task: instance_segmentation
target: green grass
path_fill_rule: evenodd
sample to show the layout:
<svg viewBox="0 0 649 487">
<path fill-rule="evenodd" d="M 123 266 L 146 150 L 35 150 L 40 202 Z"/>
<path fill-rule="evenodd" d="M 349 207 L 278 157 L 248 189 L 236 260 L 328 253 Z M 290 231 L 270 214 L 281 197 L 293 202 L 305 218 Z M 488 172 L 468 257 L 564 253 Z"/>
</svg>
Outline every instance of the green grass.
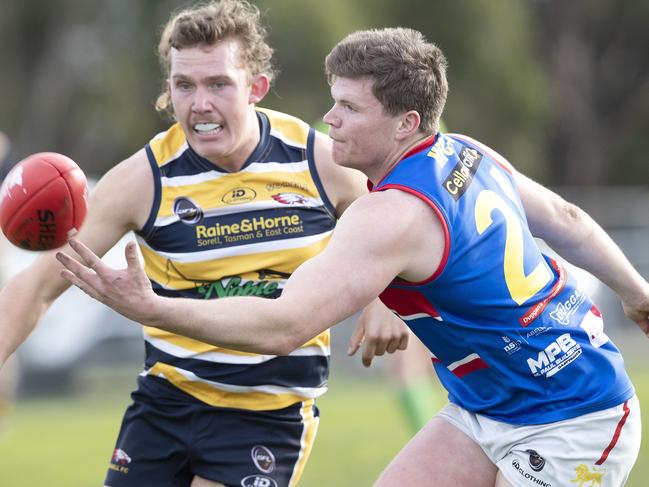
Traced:
<svg viewBox="0 0 649 487">
<path fill-rule="evenodd" d="M 133 383 L 133 376 L 127 381 L 103 381 L 103 390 L 94 390 L 74 398 L 27 400 L 18 402 L 12 414 L 9 428 L 0 439 L 0 486 L 5 487 L 80 487 L 101 486 L 123 411 L 129 400 L 128 394 Z M 370 373 L 357 379 L 333 379 L 329 393 L 318 402 L 322 413 L 318 438 L 301 483 L 301 487 L 361 487 L 371 485 L 383 468 L 408 439 L 408 428 L 398 409 L 397 399 L 390 384 Z M 643 446 L 640 456 L 627 487 L 645 487 L 649 472 L 649 422 L 643 427 Z M 632 373 L 643 407 L 643 417 L 649 421 L 649 372 L 638 368 Z"/>
</svg>

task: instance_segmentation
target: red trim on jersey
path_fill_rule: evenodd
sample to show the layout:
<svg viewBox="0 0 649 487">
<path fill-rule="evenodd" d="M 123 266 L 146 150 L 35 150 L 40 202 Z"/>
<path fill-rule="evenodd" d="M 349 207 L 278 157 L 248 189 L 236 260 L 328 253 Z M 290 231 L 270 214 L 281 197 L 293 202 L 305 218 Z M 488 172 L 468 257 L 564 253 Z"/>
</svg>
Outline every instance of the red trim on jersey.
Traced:
<svg viewBox="0 0 649 487">
<path fill-rule="evenodd" d="M 518 320 L 522 327 L 528 327 L 545 309 L 551 300 L 555 298 L 564 288 L 566 281 L 566 273 L 563 267 L 558 264 L 555 260 L 549 259 L 552 266 L 558 273 L 559 277 L 548 296 L 531 308 Z"/>
<path fill-rule="evenodd" d="M 394 311 L 401 316 L 407 316 L 419 313 L 424 313 L 434 318 L 440 317 L 439 313 L 432 303 L 430 303 L 424 295 L 416 290 L 388 287 L 379 296 L 382 302 L 390 309 Z"/>
<path fill-rule="evenodd" d="M 445 134 L 452 138 L 456 138 L 475 146 L 481 150 L 488 153 L 489 156 L 500 166 L 506 171 L 511 174 L 513 173 L 513 168 L 511 164 L 502 156 L 496 152 L 492 149 L 476 140 L 464 135 L 452 133 L 453 134 Z"/>
<path fill-rule="evenodd" d="M 397 278 L 394 280 L 400 284 L 413 286 L 427 284 L 439 276 L 443 270 L 447 262 L 450 251 L 450 235 L 448 227 L 441 211 L 437 205 L 429 198 L 425 195 L 412 188 L 398 184 L 388 184 L 378 189 L 381 191 L 388 189 L 397 189 L 408 193 L 418 197 L 428 204 L 431 207 L 441 223 L 444 231 L 444 252 L 442 258 L 438 267 L 431 276 L 421 281 L 413 282 Z"/>
<path fill-rule="evenodd" d="M 477 358 L 452 370 L 453 374 L 460 378 L 478 370 L 489 368 L 488 364 L 481 358 Z"/>
<path fill-rule="evenodd" d="M 595 304 L 593 304 L 590 310 L 590 312 L 601 319 L 603 319 L 603 316 L 601 312 Z"/>
<path fill-rule="evenodd" d="M 600 458 L 594 465 L 602 465 L 606 460 L 618 441 L 623 427 L 630 413 L 630 410 L 628 406 L 628 400 L 624 402 L 623 407 L 624 414 L 618 423 L 612 439 Z"/>
</svg>

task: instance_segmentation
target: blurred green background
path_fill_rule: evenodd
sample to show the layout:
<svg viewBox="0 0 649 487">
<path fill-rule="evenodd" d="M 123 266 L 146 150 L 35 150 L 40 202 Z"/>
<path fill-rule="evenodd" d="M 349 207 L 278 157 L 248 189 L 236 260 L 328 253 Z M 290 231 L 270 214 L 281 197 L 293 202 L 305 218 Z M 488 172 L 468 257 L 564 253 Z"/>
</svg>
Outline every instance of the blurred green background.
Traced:
<svg viewBox="0 0 649 487">
<path fill-rule="evenodd" d="M 29 399 L 19 402 L 12 414 L 9 428 L 0 440 L 0 485 L 8 487 L 34 487 L 46 484 L 51 487 L 86 487 L 102 485 L 123 411 L 128 403 L 128 395 L 134 383 L 135 370 L 113 369 L 108 372 L 93 371 L 86 377 L 87 383 L 83 393 L 73 397 Z M 391 383 L 382 377 L 380 362 L 377 370 L 355 371 L 351 376 L 340 368 L 349 360 L 336 351 L 334 359 L 341 365 L 334 367 L 329 391 L 318 403 L 321 413 L 320 427 L 312 455 L 301 482 L 301 487 L 370 487 L 390 460 L 408 440 L 410 434 Z M 649 474 L 649 428 L 645 421 L 643 429 L 643 446 L 627 487 L 646 487 Z M 630 363 L 630 370 L 640 398 L 645 420 L 649 417 L 649 371 L 639 363 Z"/>
</svg>

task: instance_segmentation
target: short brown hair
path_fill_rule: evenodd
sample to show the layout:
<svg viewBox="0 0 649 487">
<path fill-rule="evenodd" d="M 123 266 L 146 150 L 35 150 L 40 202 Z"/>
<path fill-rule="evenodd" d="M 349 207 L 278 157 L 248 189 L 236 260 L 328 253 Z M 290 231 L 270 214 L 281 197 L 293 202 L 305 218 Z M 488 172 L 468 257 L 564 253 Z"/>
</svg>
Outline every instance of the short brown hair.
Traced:
<svg viewBox="0 0 649 487">
<path fill-rule="evenodd" d="M 158 46 L 158 57 L 165 77 L 169 76 L 171 48 L 180 49 L 203 45 L 211 46 L 226 38 L 235 38 L 239 40 L 241 51 L 241 61 L 251 77 L 263 73 L 272 81 L 276 73 L 271 61 L 273 50 L 265 41 L 267 33 L 260 21 L 260 10 L 244 0 L 220 0 L 196 5 L 173 14 L 163 29 Z M 159 96 L 155 106 L 158 111 L 169 111 L 170 105 L 169 93 L 165 82 L 165 87 Z"/>
<path fill-rule="evenodd" d="M 336 77 L 355 78 L 366 76 L 373 78 L 373 94 L 381 103 L 387 113 L 394 115 L 415 109 L 421 117 L 420 130 L 429 133 L 439 131 L 439 120 L 445 105 L 448 92 L 448 83 L 446 77 L 447 61 L 440 48 L 426 40 L 421 32 L 407 28 L 385 28 L 353 32 L 338 43 L 327 56 L 325 62 L 326 73 L 330 84 L 334 82 Z"/>
</svg>

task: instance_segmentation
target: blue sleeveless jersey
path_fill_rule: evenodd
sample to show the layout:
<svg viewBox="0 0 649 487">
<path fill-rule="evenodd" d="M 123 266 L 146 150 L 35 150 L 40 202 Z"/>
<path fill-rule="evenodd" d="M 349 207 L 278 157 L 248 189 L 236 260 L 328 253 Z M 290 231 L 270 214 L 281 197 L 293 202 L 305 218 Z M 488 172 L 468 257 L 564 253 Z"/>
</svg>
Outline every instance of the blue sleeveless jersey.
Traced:
<svg viewBox="0 0 649 487">
<path fill-rule="evenodd" d="M 542 253 L 529 230 L 521 201 L 508 163 L 487 147 L 465 136 L 438 134 L 432 146 L 432 140 L 406 155 L 372 191 L 395 189 L 409 192 L 423 199 L 439 217 L 446 233 L 446 247 L 442 262 L 433 276 L 423 282 L 411 283 L 397 279 L 380 295 L 385 304 L 397 313 L 432 352 L 435 369 L 452 402 L 466 409 L 510 424 L 539 424 L 567 419 L 620 404 L 635 394 L 619 351 L 604 333 L 602 316 L 580 285 L 561 265 Z"/>
</svg>

